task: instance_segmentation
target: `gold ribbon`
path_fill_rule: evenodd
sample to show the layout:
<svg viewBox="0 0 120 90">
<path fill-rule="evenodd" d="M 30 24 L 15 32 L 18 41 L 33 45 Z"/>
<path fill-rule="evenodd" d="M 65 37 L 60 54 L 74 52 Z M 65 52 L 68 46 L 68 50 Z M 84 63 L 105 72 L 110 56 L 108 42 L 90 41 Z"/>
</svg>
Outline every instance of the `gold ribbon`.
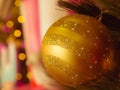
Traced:
<svg viewBox="0 0 120 90">
<path fill-rule="evenodd" d="M 45 57 L 48 55 L 56 56 L 57 57 L 61 59 L 59 60 L 65 60 L 63 61 L 69 64 L 74 66 L 72 67 L 74 67 L 78 68 L 79 67 L 83 67 L 87 65 L 84 64 L 86 64 L 84 60 L 83 60 L 78 56 L 71 52 L 67 50 L 66 49 L 56 45 L 43 45 L 42 50 L 42 56 Z M 79 68 L 79 69 L 83 69 L 81 68 Z"/>
<path fill-rule="evenodd" d="M 63 27 L 52 27 L 49 32 L 48 34 L 56 34 L 64 36 L 71 39 L 72 40 L 79 42 L 83 42 L 87 39 L 85 39 L 80 36 L 81 35 L 73 31 Z"/>
</svg>

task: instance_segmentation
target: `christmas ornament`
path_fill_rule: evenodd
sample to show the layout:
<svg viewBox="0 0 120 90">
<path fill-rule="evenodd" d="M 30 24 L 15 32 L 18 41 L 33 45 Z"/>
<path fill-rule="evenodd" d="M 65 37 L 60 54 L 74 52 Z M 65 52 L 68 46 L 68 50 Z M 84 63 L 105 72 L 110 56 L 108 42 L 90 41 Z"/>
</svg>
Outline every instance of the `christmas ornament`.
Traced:
<svg viewBox="0 0 120 90">
<path fill-rule="evenodd" d="M 72 14 L 74 15 L 69 15 L 62 18 L 55 22 L 48 30 L 43 40 L 42 47 L 42 58 L 46 69 L 51 76 L 60 82 L 65 84 L 71 86 L 75 87 L 81 84 L 83 84 L 100 77 L 102 75 L 109 70 L 111 70 L 113 67 L 113 55 L 112 44 L 111 36 L 109 31 L 101 22 L 94 18 L 86 15 L 78 14 Z"/>
</svg>

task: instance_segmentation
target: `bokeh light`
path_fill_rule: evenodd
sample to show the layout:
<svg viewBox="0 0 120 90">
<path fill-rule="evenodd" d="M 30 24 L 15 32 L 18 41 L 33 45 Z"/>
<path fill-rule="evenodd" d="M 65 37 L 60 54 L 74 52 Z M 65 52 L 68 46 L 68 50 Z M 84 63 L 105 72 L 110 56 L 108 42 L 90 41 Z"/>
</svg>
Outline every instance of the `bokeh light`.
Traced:
<svg viewBox="0 0 120 90">
<path fill-rule="evenodd" d="M 16 37 L 20 37 L 21 35 L 21 31 L 19 30 L 15 30 L 14 33 L 15 38 Z"/>
<path fill-rule="evenodd" d="M 15 2 L 15 6 L 18 7 L 20 7 L 21 3 L 21 0 L 16 0 Z"/>
<path fill-rule="evenodd" d="M 22 79 L 22 74 L 21 73 L 17 73 L 17 78 L 15 79 L 20 80 Z"/>
<path fill-rule="evenodd" d="M 26 57 L 25 53 L 20 53 L 18 56 L 19 60 L 25 60 L 26 58 Z"/>
<path fill-rule="evenodd" d="M 18 19 L 19 24 L 20 23 L 24 23 L 25 21 L 23 16 L 19 16 Z"/>
<path fill-rule="evenodd" d="M 6 27 L 12 28 L 14 26 L 14 22 L 10 20 L 11 21 L 7 21 L 6 25 L 8 26 Z"/>
<path fill-rule="evenodd" d="M 26 75 L 27 78 L 30 79 L 31 79 L 31 73 L 29 71 Z"/>
</svg>

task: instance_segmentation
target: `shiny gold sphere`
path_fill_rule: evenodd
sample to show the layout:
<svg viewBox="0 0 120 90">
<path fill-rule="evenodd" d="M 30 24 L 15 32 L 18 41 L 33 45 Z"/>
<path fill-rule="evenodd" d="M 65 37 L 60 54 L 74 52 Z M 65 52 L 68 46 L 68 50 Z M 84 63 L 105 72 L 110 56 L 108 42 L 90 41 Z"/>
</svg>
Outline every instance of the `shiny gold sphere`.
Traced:
<svg viewBox="0 0 120 90">
<path fill-rule="evenodd" d="M 90 80 L 98 78 L 100 76 L 106 72 L 107 70 L 112 68 L 111 64 L 112 64 L 113 53 L 111 43 L 111 36 L 108 29 L 99 21 L 96 19 L 89 16 L 83 15 L 73 14 L 75 15 L 69 15 L 62 18 L 55 22 L 48 30 L 44 37 L 42 44 L 42 57 L 45 67 L 48 72 L 53 78 L 66 85 L 72 86 L 76 86 L 87 82 Z"/>
</svg>

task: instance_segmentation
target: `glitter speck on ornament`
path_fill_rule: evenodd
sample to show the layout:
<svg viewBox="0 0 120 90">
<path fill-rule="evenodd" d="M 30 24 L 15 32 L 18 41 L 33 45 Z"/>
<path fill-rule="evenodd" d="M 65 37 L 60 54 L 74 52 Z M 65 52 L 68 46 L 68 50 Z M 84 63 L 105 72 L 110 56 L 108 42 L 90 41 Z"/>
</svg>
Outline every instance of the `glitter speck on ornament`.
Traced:
<svg viewBox="0 0 120 90">
<path fill-rule="evenodd" d="M 87 30 L 88 34 L 90 31 L 91 30 Z"/>
<path fill-rule="evenodd" d="M 86 22 L 89 22 L 89 20 L 86 20 Z"/>
</svg>

